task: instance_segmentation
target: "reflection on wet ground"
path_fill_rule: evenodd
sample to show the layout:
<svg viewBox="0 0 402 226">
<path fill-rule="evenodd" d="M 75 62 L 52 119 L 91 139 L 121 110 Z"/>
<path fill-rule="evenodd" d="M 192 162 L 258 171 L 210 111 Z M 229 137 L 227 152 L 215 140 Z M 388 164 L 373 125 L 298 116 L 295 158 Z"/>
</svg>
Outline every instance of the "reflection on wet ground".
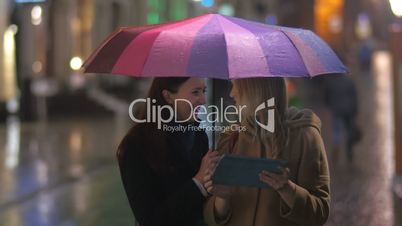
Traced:
<svg viewBox="0 0 402 226">
<path fill-rule="evenodd" d="M 394 225 L 394 217 L 393 202 L 391 188 L 393 178 L 394 162 L 394 158 L 392 144 L 393 135 L 392 126 L 393 122 L 392 117 L 392 90 L 389 55 L 383 52 L 375 54 L 375 60 L 374 71 L 371 73 L 357 73 L 353 76 L 358 88 L 360 107 L 359 123 L 363 133 L 363 137 L 359 144 L 355 146 L 355 157 L 352 163 L 346 160 L 345 153 L 340 153 L 337 160 L 332 157 L 336 156 L 329 148 L 328 153 L 330 158 L 332 202 L 330 219 L 326 225 L 331 226 L 349 225 L 358 226 L 389 226 Z"/>
<path fill-rule="evenodd" d="M 21 124 L 17 118 L 9 118 L 6 125 L 0 127 L 0 142 L 1 146 L 0 159 L 0 225 L 15 226 L 26 225 L 39 226 L 52 225 L 131 225 L 133 222 L 130 210 L 126 201 L 115 159 L 115 151 L 121 135 L 121 129 L 113 118 L 74 118 L 42 123 L 35 123 Z"/>
</svg>

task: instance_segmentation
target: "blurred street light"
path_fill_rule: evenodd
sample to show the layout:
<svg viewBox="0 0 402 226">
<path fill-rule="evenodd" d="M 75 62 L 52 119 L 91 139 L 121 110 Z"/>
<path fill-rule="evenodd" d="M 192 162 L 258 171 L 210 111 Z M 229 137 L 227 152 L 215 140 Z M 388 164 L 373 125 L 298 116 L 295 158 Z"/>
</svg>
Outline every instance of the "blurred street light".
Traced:
<svg viewBox="0 0 402 226">
<path fill-rule="evenodd" d="M 18 28 L 17 26 L 13 24 L 14 25 L 10 25 L 5 32 L 4 37 L 4 47 L 6 52 L 13 51 L 14 51 L 14 47 L 15 43 L 14 42 L 14 35 L 18 32 Z"/>
<path fill-rule="evenodd" d="M 227 3 L 223 3 L 219 8 L 218 12 L 221 14 L 228 16 L 234 16 L 235 12 L 235 10 L 233 6 L 233 5 Z"/>
<path fill-rule="evenodd" d="M 75 70 L 79 70 L 81 68 L 82 64 L 82 59 L 79 57 L 73 57 L 70 62 L 70 65 L 71 69 Z"/>
<path fill-rule="evenodd" d="M 339 33 L 341 32 L 343 28 L 342 23 L 342 19 L 340 15 L 333 15 L 329 17 L 329 30 L 333 33 Z"/>
<path fill-rule="evenodd" d="M 40 61 L 35 61 L 32 65 L 32 71 L 36 74 L 40 74 L 38 73 L 42 72 L 43 65 L 42 64 Z"/>
<path fill-rule="evenodd" d="M 3 37 L 3 57 L 2 61 L 4 66 L 2 71 L 0 71 L 1 75 L 0 79 L 1 83 L 0 88 L 0 99 L 3 99 L 7 101 L 11 101 L 17 98 L 17 91 L 16 70 L 15 53 L 16 55 L 15 36 L 18 31 L 18 27 L 15 25 L 10 25 L 6 30 Z M 10 113 L 14 113 L 15 107 L 14 109 L 12 103 L 8 109 Z"/>
<path fill-rule="evenodd" d="M 32 24 L 36 26 L 41 24 L 42 20 L 42 7 L 37 5 L 33 7 L 31 11 L 31 20 Z"/>
<path fill-rule="evenodd" d="M 367 13 L 360 13 L 358 16 L 355 28 L 355 31 L 358 37 L 362 40 L 364 40 L 370 38 L 372 34 L 372 27 L 370 19 Z"/>
<path fill-rule="evenodd" d="M 393 13 L 398 17 L 402 17 L 402 1 L 400 0 L 389 0 L 390 2 L 391 8 Z"/>
</svg>

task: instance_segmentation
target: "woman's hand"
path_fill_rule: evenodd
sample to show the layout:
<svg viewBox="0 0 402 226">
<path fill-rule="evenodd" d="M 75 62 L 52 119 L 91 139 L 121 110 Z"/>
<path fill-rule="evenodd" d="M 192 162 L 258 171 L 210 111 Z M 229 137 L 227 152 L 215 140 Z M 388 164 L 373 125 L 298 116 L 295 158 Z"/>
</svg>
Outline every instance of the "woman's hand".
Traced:
<svg viewBox="0 0 402 226">
<path fill-rule="evenodd" d="M 216 166 L 220 159 L 218 152 L 211 149 L 205 154 L 205 155 L 202 160 L 200 168 L 194 178 L 200 183 L 205 186 L 205 180 L 206 176 L 211 174 L 212 176 L 212 172 L 211 171 L 215 169 Z"/>
<path fill-rule="evenodd" d="M 214 185 L 212 179 L 213 171 L 211 171 L 211 173 L 204 178 L 206 182 L 204 186 L 209 194 L 211 194 L 215 196 L 216 197 L 214 203 L 214 211 L 217 222 L 223 219 L 226 219 L 230 211 L 230 198 L 233 192 L 232 188 L 228 186 L 218 185 Z"/>
<path fill-rule="evenodd" d="M 289 168 L 282 168 L 281 166 L 280 171 L 281 169 L 282 174 L 277 174 L 265 171 L 260 172 L 260 180 L 265 183 L 267 184 L 277 191 L 284 202 L 290 207 L 292 207 L 294 203 L 295 197 L 294 195 L 296 190 L 296 184 L 292 182 L 289 178 L 290 176 L 290 172 Z"/>
<path fill-rule="evenodd" d="M 270 186 L 274 189 L 278 191 L 284 188 L 289 185 L 289 182 L 290 172 L 289 168 L 284 168 L 280 167 L 281 173 L 282 174 L 278 174 L 266 171 L 262 171 L 260 174 L 260 180 Z"/>
<path fill-rule="evenodd" d="M 213 184 L 212 177 L 213 172 L 210 172 L 212 173 L 208 175 L 204 178 L 205 182 L 204 187 L 206 188 L 207 192 L 223 199 L 228 199 L 231 197 L 233 190 L 231 187 L 222 185 L 217 185 Z"/>
</svg>

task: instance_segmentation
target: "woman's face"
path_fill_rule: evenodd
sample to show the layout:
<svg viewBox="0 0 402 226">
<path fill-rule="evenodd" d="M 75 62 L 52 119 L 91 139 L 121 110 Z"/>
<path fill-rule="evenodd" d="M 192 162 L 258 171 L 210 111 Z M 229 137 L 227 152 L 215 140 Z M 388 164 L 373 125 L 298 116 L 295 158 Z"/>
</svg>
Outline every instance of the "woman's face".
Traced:
<svg viewBox="0 0 402 226">
<path fill-rule="evenodd" d="M 238 89 L 235 82 L 231 81 L 233 82 L 231 82 L 232 86 L 230 93 L 230 97 L 233 98 L 233 99 L 235 103 L 235 105 L 241 104 L 240 103 L 239 94 Z"/>
<path fill-rule="evenodd" d="M 194 112 L 194 109 L 198 106 L 205 104 L 205 95 L 206 89 L 205 80 L 201 78 L 190 78 L 185 82 L 181 85 L 176 93 L 170 93 L 170 101 L 167 102 L 174 105 L 175 99 L 177 104 L 177 119 L 182 120 L 189 119 L 189 121 L 194 121 L 194 117 L 196 117 L 197 112 Z M 177 99 L 184 99 L 189 102 L 184 101 L 180 101 Z M 189 103 L 193 106 L 191 107 Z"/>
</svg>

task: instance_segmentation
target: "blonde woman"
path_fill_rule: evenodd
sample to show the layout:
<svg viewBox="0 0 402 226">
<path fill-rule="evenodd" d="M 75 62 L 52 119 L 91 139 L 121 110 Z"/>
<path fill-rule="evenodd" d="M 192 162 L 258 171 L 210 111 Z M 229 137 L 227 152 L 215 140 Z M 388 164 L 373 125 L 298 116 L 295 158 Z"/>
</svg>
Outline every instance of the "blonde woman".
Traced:
<svg viewBox="0 0 402 226">
<path fill-rule="evenodd" d="M 205 179 L 205 186 L 211 195 L 204 206 L 204 217 L 207 225 L 250 226 L 282 226 L 301 225 L 310 226 L 323 225 L 328 218 L 330 205 L 329 176 L 328 164 L 323 142 L 320 134 L 321 120 L 309 109 L 300 110 L 293 108 L 287 108 L 286 84 L 283 78 L 251 78 L 247 79 L 234 80 L 230 95 L 235 101 L 237 105 L 246 105 L 245 119 L 240 123 L 247 128 L 245 132 L 227 132 L 222 134 L 218 142 L 217 151 L 221 154 L 229 153 L 246 156 L 288 160 L 288 168 L 281 168 L 282 174 L 277 174 L 264 171 L 260 173 L 260 180 L 271 187 L 264 189 L 245 187 L 230 187 L 214 185 L 211 179 L 213 167 Z M 268 113 L 269 109 L 274 109 L 274 132 L 272 133 L 262 128 L 257 122 L 268 125 Z M 256 107 L 274 97 L 274 106 L 260 110 L 255 113 Z"/>
</svg>

